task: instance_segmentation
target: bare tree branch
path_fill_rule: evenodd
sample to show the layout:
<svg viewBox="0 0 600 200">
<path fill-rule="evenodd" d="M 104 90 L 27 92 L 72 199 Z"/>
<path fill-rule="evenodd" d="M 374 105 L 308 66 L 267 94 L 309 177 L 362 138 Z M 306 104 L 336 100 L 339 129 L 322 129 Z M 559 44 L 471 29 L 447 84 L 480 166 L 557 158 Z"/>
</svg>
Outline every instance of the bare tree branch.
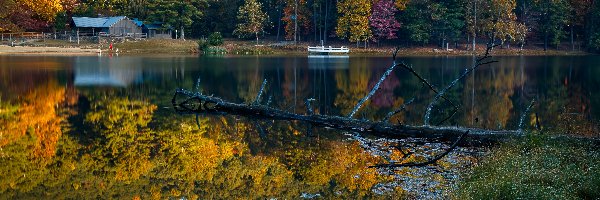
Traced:
<svg viewBox="0 0 600 200">
<path fill-rule="evenodd" d="M 409 102 L 404 103 L 401 107 L 393 111 L 389 112 L 386 116 L 382 121 L 389 121 L 390 118 L 394 115 L 404 110 L 405 110 L 406 106 L 412 103 L 415 99 L 416 98 L 413 98 L 408 101 Z"/>
<path fill-rule="evenodd" d="M 360 100 L 359 101 L 351 112 L 348 116 L 348 118 L 352 118 L 354 115 L 370 97 L 378 90 L 381 84 L 391 73 L 396 66 L 398 66 L 395 59 L 396 55 L 400 48 L 396 48 L 395 52 L 393 53 L 393 57 L 394 59 L 392 64 L 386 71 L 375 85 L 367 95 Z"/>
<path fill-rule="evenodd" d="M 459 137 L 445 152 L 437 156 L 430 160 L 424 162 L 410 163 L 398 163 L 382 164 L 371 166 L 368 167 L 370 168 L 380 168 L 407 167 L 413 167 L 424 166 L 436 163 L 439 160 L 451 152 L 459 143 L 469 132 L 468 130 L 461 135 Z"/>
<path fill-rule="evenodd" d="M 262 95 L 264 90 L 267 83 L 267 81 L 268 80 L 264 79 L 261 85 L 261 87 L 255 99 L 254 104 L 260 104 L 262 100 L 261 101 L 261 97 Z"/>
</svg>

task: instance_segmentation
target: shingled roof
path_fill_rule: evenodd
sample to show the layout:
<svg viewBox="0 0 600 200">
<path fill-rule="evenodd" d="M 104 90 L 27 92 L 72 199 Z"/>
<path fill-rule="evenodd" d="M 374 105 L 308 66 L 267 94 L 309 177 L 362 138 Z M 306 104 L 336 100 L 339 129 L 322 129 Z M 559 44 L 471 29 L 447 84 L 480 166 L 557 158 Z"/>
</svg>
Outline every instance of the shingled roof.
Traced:
<svg viewBox="0 0 600 200">
<path fill-rule="evenodd" d="M 80 27 L 82 28 L 86 27 L 91 28 L 95 28 L 99 27 L 102 28 L 106 28 L 110 27 L 121 20 L 126 19 L 126 17 L 124 16 L 116 16 L 114 17 L 100 17 L 96 18 L 88 17 L 72 17 L 73 21 L 74 22 L 76 27 Z"/>
</svg>

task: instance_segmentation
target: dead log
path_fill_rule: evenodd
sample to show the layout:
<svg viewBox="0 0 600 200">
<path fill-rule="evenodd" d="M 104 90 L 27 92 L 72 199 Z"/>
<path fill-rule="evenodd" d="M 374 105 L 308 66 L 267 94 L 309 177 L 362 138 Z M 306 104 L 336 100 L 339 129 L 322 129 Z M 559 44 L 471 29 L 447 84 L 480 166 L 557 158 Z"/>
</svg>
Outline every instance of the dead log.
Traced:
<svg viewBox="0 0 600 200">
<path fill-rule="evenodd" d="M 392 124 L 386 121 L 373 121 L 362 119 L 357 119 L 345 117 L 315 114 L 297 114 L 267 106 L 258 104 L 242 104 L 229 102 L 217 97 L 210 96 L 181 89 L 178 89 L 175 93 L 172 99 L 172 103 L 176 112 L 183 114 L 202 114 L 225 115 L 235 115 L 247 117 L 253 119 L 285 120 L 288 121 L 302 121 L 318 127 L 331 128 L 346 131 L 365 133 L 378 137 L 393 138 L 423 138 L 447 141 L 453 140 L 457 138 L 467 131 L 469 131 L 469 136 L 479 141 L 488 142 L 503 140 L 511 136 L 518 135 L 519 131 L 502 131 L 460 127 L 452 126 L 417 126 L 398 124 Z"/>
</svg>

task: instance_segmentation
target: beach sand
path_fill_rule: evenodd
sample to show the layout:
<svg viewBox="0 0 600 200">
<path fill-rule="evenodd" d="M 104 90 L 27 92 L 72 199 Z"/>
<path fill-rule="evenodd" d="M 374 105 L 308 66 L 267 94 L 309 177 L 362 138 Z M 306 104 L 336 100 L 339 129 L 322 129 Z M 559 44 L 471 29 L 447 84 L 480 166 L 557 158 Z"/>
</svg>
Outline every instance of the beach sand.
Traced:
<svg viewBox="0 0 600 200">
<path fill-rule="evenodd" d="M 0 55 L 7 54 L 70 54 L 68 55 L 75 54 L 95 54 L 99 52 L 99 49 L 90 49 L 74 48 L 52 47 L 39 47 L 21 46 L 17 46 L 13 47 L 5 45 L 0 45 Z"/>
</svg>

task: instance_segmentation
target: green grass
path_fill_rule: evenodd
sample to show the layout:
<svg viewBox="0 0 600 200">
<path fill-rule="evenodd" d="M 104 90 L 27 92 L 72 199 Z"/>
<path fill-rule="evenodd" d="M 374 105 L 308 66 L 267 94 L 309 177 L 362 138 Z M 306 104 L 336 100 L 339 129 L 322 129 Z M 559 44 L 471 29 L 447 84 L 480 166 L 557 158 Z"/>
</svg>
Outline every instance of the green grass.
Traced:
<svg viewBox="0 0 600 200">
<path fill-rule="evenodd" d="M 484 158 L 484 160 L 472 169 L 459 186 L 455 194 L 457 199 L 600 199 L 600 151 L 597 144 L 578 141 L 567 141 L 556 139 L 551 139 L 546 136 L 530 136 L 525 138 L 512 141 L 501 145 Z"/>
<path fill-rule="evenodd" d="M 179 53 L 198 53 L 198 45 L 196 40 L 192 39 L 184 41 L 182 40 L 160 39 L 146 39 L 148 40 L 132 41 L 121 43 L 115 43 L 113 48 L 117 49 L 118 48 L 120 52 L 129 53 L 147 53 L 151 54 L 160 53 L 168 54 Z"/>
</svg>

